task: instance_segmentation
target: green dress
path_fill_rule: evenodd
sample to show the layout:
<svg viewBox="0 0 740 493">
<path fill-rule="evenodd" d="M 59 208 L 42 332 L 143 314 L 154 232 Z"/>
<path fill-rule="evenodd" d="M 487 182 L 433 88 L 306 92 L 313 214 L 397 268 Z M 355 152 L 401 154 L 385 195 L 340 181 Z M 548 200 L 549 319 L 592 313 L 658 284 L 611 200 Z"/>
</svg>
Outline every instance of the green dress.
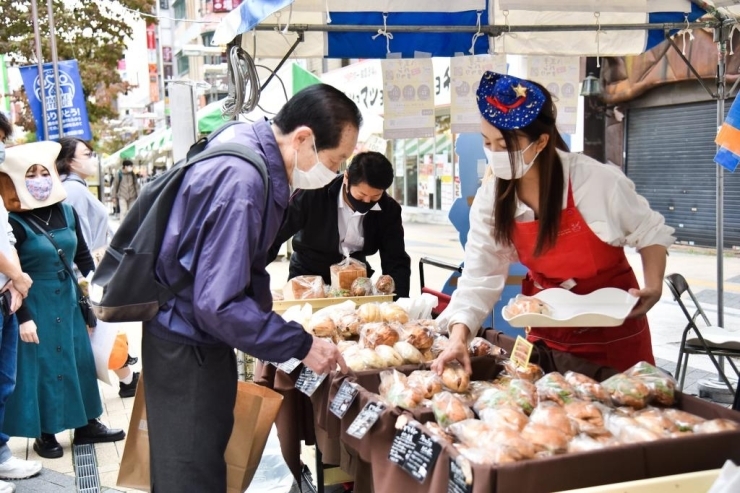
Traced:
<svg viewBox="0 0 740 493">
<path fill-rule="evenodd" d="M 91 346 L 85 323 L 78 305 L 74 279 L 68 275 L 55 249 L 47 237 L 33 229 L 17 213 L 9 215 L 24 227 L 27 237 L 18 250 L 22 268 L 34 281 L 25 301 L 37 326 L 39 344 L 19 342 L 18 353 L 17 382 L 15 390 L 6 403 L 6 411 L 3 431 L 11 436 L 38 438 L 42 432 L 52 434 L 86 425 L 89 419 L 98 418 L 103 412 L 96 376 L 96 370 Z M 67 259 L 74 259 L 77 247 L 74 216 L 71 206 L 62 203 L 67 227 L 48 231 L 64 251 Z"/>
</svg>

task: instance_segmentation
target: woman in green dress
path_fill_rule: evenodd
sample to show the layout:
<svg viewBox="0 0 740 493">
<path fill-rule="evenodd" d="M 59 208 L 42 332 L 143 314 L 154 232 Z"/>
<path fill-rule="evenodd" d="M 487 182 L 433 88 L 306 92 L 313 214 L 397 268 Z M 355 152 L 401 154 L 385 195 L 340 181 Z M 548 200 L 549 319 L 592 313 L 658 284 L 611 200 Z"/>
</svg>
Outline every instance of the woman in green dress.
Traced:
<svg viewBox="0 0 740 493">
<path fill-rule="evenodd" d="M 54 458 L 63 456 L 63 451 L 54 434 L 75 428 L 74 444 L 118 441 L 126 437 L 122 430 L 109 429 L 97 420 L 102 411 L 93 355 L 87 328 L 78 304 L 77 279 L 70 275 L 52 240 L 59 246 L 67 260 L 75 263 L 84 276 L 94 269 L 93 261 L 78 224 L 79 218 L 72 207 L 62 203 L 66 195 L 56 171 L 55 162 L 61 146 L 54 142 L 40 142 L 8 148 L 5 162 L 0 168 L 0 192 L 10 212 L 10 221 L 16 240 L 16 246 L 22 267 L 35 282 L 19 313 L 20 334 L 16 390 L 7 403 L 4 430 L 8 435 L 36 438 L 33 449 L 42 457 Z"/>
</svg>

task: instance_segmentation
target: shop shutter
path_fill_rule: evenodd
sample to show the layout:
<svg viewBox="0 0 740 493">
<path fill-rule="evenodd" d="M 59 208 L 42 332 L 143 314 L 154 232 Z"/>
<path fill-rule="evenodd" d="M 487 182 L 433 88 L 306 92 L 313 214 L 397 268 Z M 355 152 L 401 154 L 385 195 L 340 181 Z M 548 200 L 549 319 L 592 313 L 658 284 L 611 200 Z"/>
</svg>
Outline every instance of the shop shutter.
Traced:
<svg viewBox="0 0 740 493">
<path fill-rule="evenodd" d="M 709 247 L 716 247 L 716 164 L 712 161 L 716 151 L 714 140 L 716 133 L 716 101 L 680 105 L 633 109 L 628 111 L 627 124 L 626 173 L 635 182 L 638 193 L 646 197 L 653 209 L 664 215 L 668 224 L 676 229 L 676 237 L 680 243 Z M 734 173 L 725 172 L 724 212 L 725 216 L 725 248 L 740 248 L 740 172 Z M 727 111 L 733 101 L 726 101 Z"/>
</svg>

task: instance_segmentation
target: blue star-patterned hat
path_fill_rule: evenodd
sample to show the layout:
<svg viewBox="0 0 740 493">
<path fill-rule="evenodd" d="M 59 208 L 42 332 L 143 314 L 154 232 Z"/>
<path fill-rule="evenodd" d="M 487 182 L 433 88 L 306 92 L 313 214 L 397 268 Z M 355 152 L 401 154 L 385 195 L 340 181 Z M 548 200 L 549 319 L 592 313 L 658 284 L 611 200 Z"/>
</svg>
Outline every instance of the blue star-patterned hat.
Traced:
<svg viewBox="0 0 740 493">
<path fill-rule="evenodd" d="M 507 130 L 514 130 L 524 128 L 533 122 L 541 111 L 546 99 L 541 89 L 529 81 L 508 75 L 487 71 L 482 77 L 477 92 L 477 103 L 481 113 L 487 121 L 497 128 Z"/>
</svg>

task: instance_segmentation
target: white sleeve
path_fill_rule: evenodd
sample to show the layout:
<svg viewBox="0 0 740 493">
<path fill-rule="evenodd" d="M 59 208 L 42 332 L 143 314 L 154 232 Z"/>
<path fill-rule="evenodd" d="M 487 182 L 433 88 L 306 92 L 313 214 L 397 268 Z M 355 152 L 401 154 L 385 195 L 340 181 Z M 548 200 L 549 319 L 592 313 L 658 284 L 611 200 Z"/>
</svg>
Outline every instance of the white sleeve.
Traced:
<svg viewBox="0 0 740 493">
<path fill-rule="evenodd" d="M 441 327 L 448 327 L 460 323 L 468 327 L 473 335 L 478 331 L 486 317 L 500 297 L 504 288 L 513 252 L 513 247 L 502 247 L 493 240 L 493 219 L 495 179 L 483 182 L 477 193 L 470 212 L 470 228 L 465 246 L 464 267 L 456 289 L 448 306 L 440 316 L 438 321 Z"/>
<path fill-rule="evenodd" d="M 647 200 L 636 192 L 634 183 L 628 178 L 622 175 L 616 182 L 609 197 L 608 208 L 610 216 L 608 223 L 610 228 L 617 229 L 612 234 L 617 235 L 623 239 L 623 245 L 627 245 L 638 250 L 651 245 L 662 245 L 668 248 L 675 242 L 674 229 L 666 225 L 664 217 L 659 213 L 651 209 Z"/>
</svg>

